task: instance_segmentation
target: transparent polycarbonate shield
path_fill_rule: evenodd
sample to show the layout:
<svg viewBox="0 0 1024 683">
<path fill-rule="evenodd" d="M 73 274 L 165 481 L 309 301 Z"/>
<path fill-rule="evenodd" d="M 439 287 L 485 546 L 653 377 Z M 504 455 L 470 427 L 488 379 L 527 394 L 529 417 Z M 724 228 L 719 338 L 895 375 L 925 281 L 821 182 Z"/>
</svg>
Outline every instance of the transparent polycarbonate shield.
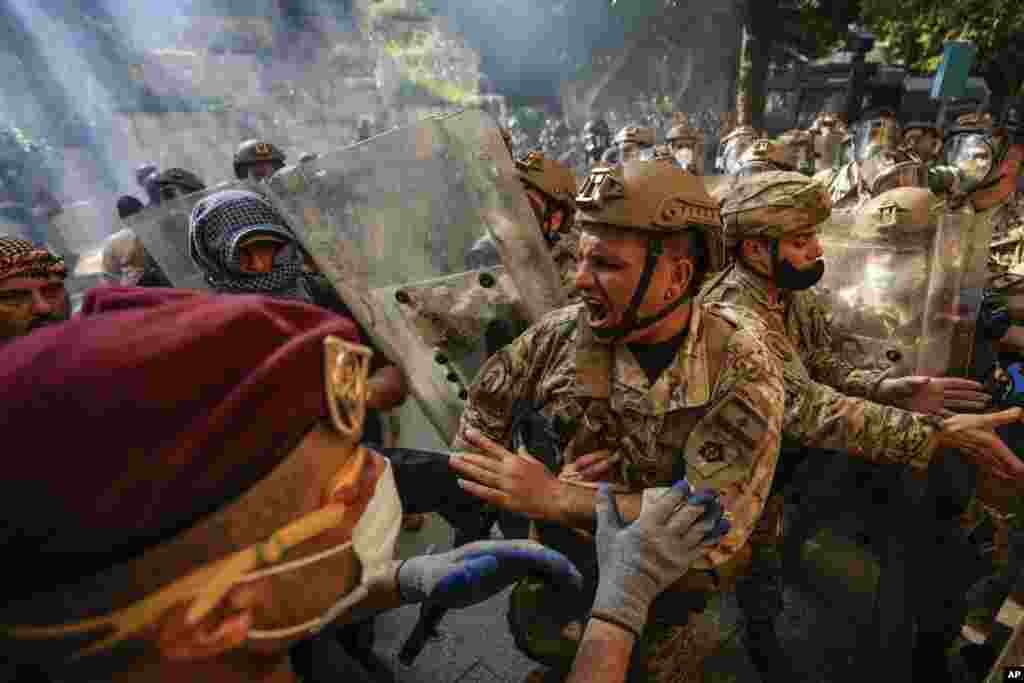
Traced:
<svg viewBox="0 0 1024 683">
<path fill-rule="evenodd" d="M 49 219 L 50 225 L 58 231 L 68 253 L 82 254 L 86 252 L 111 231 L 111 225 L 117 222 L 110 217 L 104 214 L 101 206 L 93 202 L 76 202 L 69 205 L 61 207 L 60 211 L 53 214 Z"/>
<path fill-rule="evenodd" d="M 123 221 L 124 226 L 133 230 L 149 254 L 174 286 L 178 288 L 209 290 L 203 274 L 189 255 L 188 227 L 189 217 L 194 206 L 200 199 L 214 192 L 226 189 L 253 189 L 252 185 L 240 183 L 223 184 L 216 188 L 184 196 L 147 208 Z"/>
<path fill-rule="evenodd" d="M 854 229 L 854 212 L 836 211 L 820 230 L 820 239 L 825 256 L 826 268 L 817 290 L 826 311 L 831 315 L 834 350 L 859 368 L 892 369 L 896 375 L 912 374 L 918 366 L 923 333 L 933 231 L 918 231 L 904 239 L 894 240 L 891 235 L 858 233 Z"/>
<path fill-rule="evenodd" d="M 566 302 L 557 272 L 496 124 L 482 111 L 470 111 L 423 120 L 279 172 L 268 182 L 269 194 L 288 219 L 317 266 L 326 275 L 380 348 L 402 365 L 412 389 L 429 419 L 447 441 L 454 436 L 468 386 L 489 350 L 488 333 L 504 326 L 516 330 Z M 485 237 L 493 238 L 495 256 L 480 262 L 478 243 Z"/>
<path fill-rule="evenodd" d="M 939 214 L 937 232 L 932 255 L 932 272 L 925 301 L 923 339 L 917 374 L 931 375 L 967 376 L 972 370 L 976 324 L 988 276 L 987 263 L 993 228 L 992 222 L 977 215 L 968 207 L 954 211 L 945 211 Z"/>
</svg>

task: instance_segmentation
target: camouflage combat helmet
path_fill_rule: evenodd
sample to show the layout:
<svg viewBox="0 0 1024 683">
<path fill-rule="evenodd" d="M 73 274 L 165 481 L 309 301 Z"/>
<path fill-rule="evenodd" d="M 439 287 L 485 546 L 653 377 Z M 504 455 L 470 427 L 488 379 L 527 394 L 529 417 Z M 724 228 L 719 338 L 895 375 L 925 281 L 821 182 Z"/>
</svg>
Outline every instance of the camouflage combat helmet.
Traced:
<svg viewBox="0 0 1024 683">
<path fill-rule="evenodd" d="M 515 161 L 516 174 L 522 182 L 538 190 L 553 200 L 562 204 L 572 210 L 575 210 L 576 179 L 573 171 L 554 159 L 548 159 L 541 151 L 532 151 L 526 157 Z"/>
<path fill-rule="evenodd" d="M 895 240 L 910 237 L 935 227 L 935 223 L 933 210 L 938 200 L 928 189 L 917 187 L 900 187 L 886 192 L 869 200 L 857 210 L 854 219 L 852 234 L 859 238 Z"/>
<path fill-rule="evenodd" d="M 773 171 L 741 179 L 732 185 L 721 206 L 721 213 L 724 226 L 724 239 L 726 248 L 731 249 L 745 239 L 780 239 L 817 225 L 827 219 L 831 213 L 831 202 L 826 188 L 800 173 L 784 171 Z"/>
<path fill-rule="evenodd" d="M 233 164 L 236 177 L 240 180 L 246 179 L 245 166 L 251 164 L 265 161 L 276 162 L 284 165 L 286 157 L 281 150 L 271 143 L 255 139 L 250 139 L 241 143 L 236 151 Z"/>
<path fill-rule="evenodd" d="M 740 157 L 759 136 L 758 132 L 752 127 L 748 125 L 740 125 L 722 137 L 719 143 L 718 160 L 716 165 L 721 172 L 729 174 L 735 173 L 739 167 Z"/>
<path fill-rule="evenodd" d="M 709 270 L 716 270 L 724 264 L 724 253 L 719 240 L 721 224 L 717 203 L 710 196 L 700 178 L 677 167 L 666 160 L 635 160 L 616 167 L 594 167 L 576 198 L 576 225 L 610 225 L 628 230 L 646 233 L 653 238 L 693 229 L 699 230 L 704 237 L 709 259 Z"/>
<path fill-rule="evenodd" d="M 757 130 L 751 126 L 747 125 L 739 125 L 734 128 L 728 133 L 721 138 L 720 143 L 724 144 L 731 140 L 740 137 L 746 137 L 756 139 L 760 136 Z"/>
<path fill-rule="evenodd" d="M 704 138 L 704 132 L 692 124 L 686 115 L 676 114 L 674 118 L 674 125 L 671 127 L 666 135 L 666 142 L 670 144 L 675 141 L 692 141 L 694 144 L 703 142 Z"/>
<path fill-rule="evenodd" d="M 698 292 L 703 276 L 724 266 L 725 251 L 720 239 L 721 223 L 716 203 L 708 194 L 701 179 L 664 160 L 632 160 L 614 167 L 600 166 L 593 169 L 576 198 L 577 208 L 576 219 L 577 225 L 610 226 L 645 235 L 647 239 L 644 269 L 621 323 L 613 328 L 594 330 L 595 335 L 605 339 L 622 338 L 633 331 L 646 328 L 663 319 L 689 300 L 688 295 L 678 297 L 653 315 L 638 319 L 638 310 L 646 294 L 664 247 L 662 238 L 694 230 L 702 237 L 706 255 L 706 264 L 693 263 L 695 270 L 688 292 Z"/>
<path fill-rule="evenodd" d="M 655 143 L 655 132 L 653 128 L 631 125 L 627 125 L 620 130 L 614 137 L 613 143 L 619 145 L 632 142 L 645 147 L 653 146 Z"/>
<path fill-rule="evenodd" d="M 756 140 L 740 155 L 737 175 L 746 176 L 770 171 L 787 170 L 793 170 L 788 151 L 784 145 L 778 141 L 761 138 Z"/>
</svg>

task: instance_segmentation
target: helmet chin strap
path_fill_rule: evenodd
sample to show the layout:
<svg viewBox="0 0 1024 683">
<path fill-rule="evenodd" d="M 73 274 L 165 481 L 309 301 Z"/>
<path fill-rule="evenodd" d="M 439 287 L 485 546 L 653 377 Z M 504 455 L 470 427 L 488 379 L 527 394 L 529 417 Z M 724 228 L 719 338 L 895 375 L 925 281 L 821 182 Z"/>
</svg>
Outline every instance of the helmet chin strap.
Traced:
<svg viewBox="0 0 1024 683">
<path fill-rule="evenodd" d="M 615 327 L 592 330 L 596 337 L 606 341 L 611 341 L 619 339 L 635 331 L 644 329 L 662 320 L 684 303 L 690 299 L 686 296 L 681 296 L 675 301 L 667 305 L 654 315 L 643 318 L 637 318 L 637 312 L 647 292 L 656 267 L 658 258 L 664 252 L 663 243 L 659 237 L 648 241 L 644 268 L 639 282 L 621 323 Z"/>
</svg>

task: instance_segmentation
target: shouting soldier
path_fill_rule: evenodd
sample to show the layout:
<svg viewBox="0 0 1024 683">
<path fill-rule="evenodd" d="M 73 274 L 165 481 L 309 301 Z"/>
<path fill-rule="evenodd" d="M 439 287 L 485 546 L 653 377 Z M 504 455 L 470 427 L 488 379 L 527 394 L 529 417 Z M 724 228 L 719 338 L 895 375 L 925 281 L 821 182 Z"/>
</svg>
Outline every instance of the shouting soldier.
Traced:
<svg viewBox="0 0 1024 683">
<path fill-rule="evenodd" d="M 625 518 L 634 519 L 652 491 L 686 476 L 695 487 L 718 490 L 733 527 L 719 546 L 708 551 L 652 611 L 658 618 L 629 622 L 641 634 L 634 674 L 650 680 L 671 681 L 700 666 L 685 634 L 690 610 L 701 611 L 709 570 L 726 579 L 739 571 L 748 536 L 761 512 L 775 468 L 784 399 L 779 361 L 760 341 L 764 327 L 745 312 L 727 305 L 705 305 L 693 301 L 703 276 L 720 264 L 719 215 L 701 180 L 668 162 L 635 160 L 616 168 L 596 167 L 578 195 L 576 221 L 581 231 L 576 286 L 584 303 L 554 311 L 485 363 L 472 387 L 453 449 L 484 454 L 462 453 L 450 463 L 465 478 L 464 489 L 504 509 L 533 518 L 535 535 L 572 556 L 593 588 L 597 581 L 593 544 L 576 530 L 594 530 L 596 485 L 584 479 L 606 479 Z M 513 593 L 509 620 L 521 649 L 564 675 L 577 645 L 586 606 L 529 579 Z M 541 421 L 545 440 L 521 438 L 523 426 Z"/>
</svg>

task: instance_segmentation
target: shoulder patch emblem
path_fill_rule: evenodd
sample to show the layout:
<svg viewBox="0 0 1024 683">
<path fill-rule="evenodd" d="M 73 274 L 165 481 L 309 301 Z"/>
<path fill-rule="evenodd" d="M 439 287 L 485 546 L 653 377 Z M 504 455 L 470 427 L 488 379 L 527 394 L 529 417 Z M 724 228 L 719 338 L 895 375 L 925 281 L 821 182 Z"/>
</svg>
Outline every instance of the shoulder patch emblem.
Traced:
<svg viewBox="0 0 1024 683">
<path fill-rule="evenodd" d="M 701 445 L 698 453 L 703 460 L 708 463 L 717 463 L 724 459 L 724 450 L 722 445 L 716 441 L 708 441 Z"/>
</svg>

